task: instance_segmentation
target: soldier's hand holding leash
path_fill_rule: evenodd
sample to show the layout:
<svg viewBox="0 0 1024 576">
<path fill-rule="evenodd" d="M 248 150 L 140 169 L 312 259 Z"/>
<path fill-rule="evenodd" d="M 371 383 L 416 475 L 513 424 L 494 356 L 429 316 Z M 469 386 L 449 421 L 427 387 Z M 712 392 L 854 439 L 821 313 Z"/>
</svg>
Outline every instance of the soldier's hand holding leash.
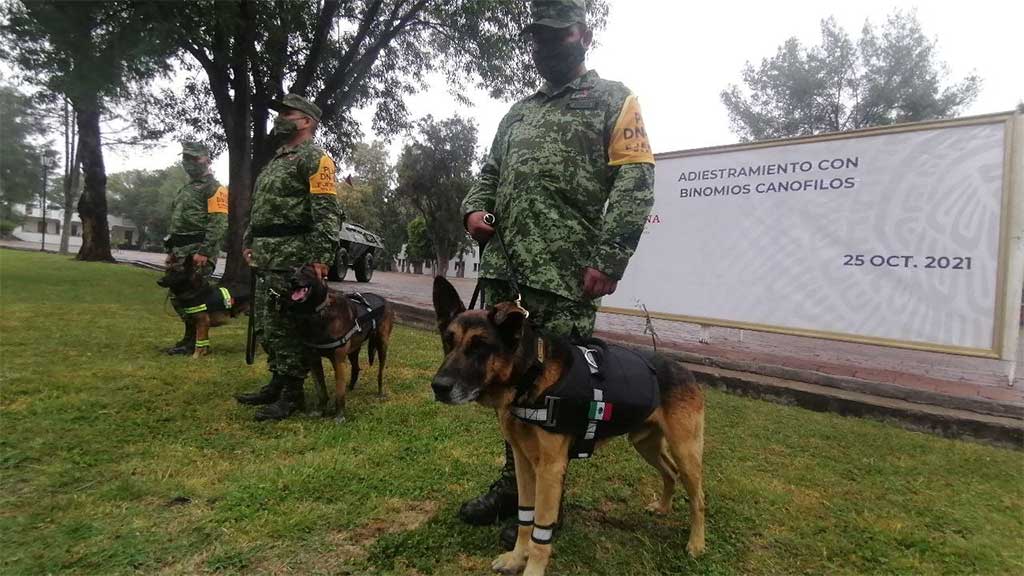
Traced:
<svg viewBox="0 0 1024 576">
<path fill-rule="evenodd" d="M 617 281 L 599 270 L 588 267 L 583 270 L 582 282 L 584 295 L 592 299 L 613 293 L 617 287 Z M 468 215 L 466 222 L 466 228 L 471 237 L 484 244 L 495 234 L 495 226 L 496 219 L 493 214 L 483 211 L 476 211 Z M 515 284 L 515 273 L 511 269 L 511 260 L 503 241 L 499 235 L 499 241 L 505 254 L 507 262 L 510 268 L 510 274 L 513 284 Z M 518 286 L 514 285 L 513 289 L 518 293 Z"/>
<path fill-rule="evenodd" d="M 587 267 L 583 273 L 583 287 L 584 295 L 592 299 L 607 295 L 613 293 L 617 287 L 617 281 L 600 271 L 593 268 Z"/>
<path fill-rule="evenodd" d="M 485 243 L 490 240 L 494 233 L 493 222 L 493 216 L 484 211 L 477 211 L 469 214 L 466 221 L 466 230 L 473 239 L 481 243 Z M 487 223 L 487 216 L 491 216 L 491 221 Z"/>
</svg>

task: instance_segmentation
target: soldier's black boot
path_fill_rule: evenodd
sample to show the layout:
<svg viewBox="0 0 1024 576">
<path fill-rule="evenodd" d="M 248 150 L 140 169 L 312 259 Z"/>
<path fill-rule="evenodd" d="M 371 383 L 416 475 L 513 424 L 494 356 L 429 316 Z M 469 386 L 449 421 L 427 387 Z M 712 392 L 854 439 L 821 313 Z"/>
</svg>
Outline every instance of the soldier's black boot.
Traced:
<svg viewBox="0 0 1024 576">
<path fill-rule="evenodd" d="M 463 503 L 458 513 L 461 520 L 467 524 L 476 525 L 487 525 L 517 516 L 518 500 L 514 463 L 514 457 L 510 446 L 506 441 L 505 446 L 506 454 L 505 463 L 497 480 L 493 482 L 487 492 Z"/>
<path fill-rule="evenodd" d="M 303 387 L 304 379 L 290 376 L 278 376 L 283 382 L 283 388 L 277 401 L 259 409 L 255 416 L 255 421 L 276 420 L 283 420 L 295 412 L 305 410 Z"/>
<path fill-rule="evenodd" d="M 241 404 L 248 405 L 266 405 L 277 401 L 281 394 L 282 389 L 284 385 L 284 379 L 276 374 L 272 374 L 271 380 L 261 388 L 254 392 L 243 393 L 235 395 L 235 399 Z"/>
<path fill-rule="evenodd" d="M 176 344 L 165 351 L 168 355 L 190 355 L 194 353 L 195 349 L 195 327 L 194 322 L 190 319 L 184 320 L 184 335 Z"/>
</svg>

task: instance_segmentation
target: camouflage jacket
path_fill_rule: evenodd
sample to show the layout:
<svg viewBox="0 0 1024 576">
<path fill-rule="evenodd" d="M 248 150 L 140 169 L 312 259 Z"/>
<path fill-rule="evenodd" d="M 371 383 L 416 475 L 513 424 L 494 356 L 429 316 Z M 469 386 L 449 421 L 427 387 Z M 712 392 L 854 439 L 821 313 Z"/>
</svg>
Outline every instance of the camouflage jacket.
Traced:
<svg viewBox="0 0 1024 576">
<path fill-rule="evenodd" d="M 500 123 L 479 179 L 462 202 L 463 215 L 480 210 L 493 212 L 498 218 L 497 226 L 507 244 L 520 283 L 577 301 L 585 301 L 582 290 L 582 271 L 589 266 L 619 280 L 641 236 L 653 201 L 654 163 L 635 96 L 623 84 L 602 79 L 592 70 L 557 91 L 548 86 L 514 105 Z M 507 267 L 502 252 L 493 238 L 482 254 L 481 277 L 505 279 Z"/>
<path fill-rule="evenodd" d="M 181 258 L 197 252 L 215 260 L 219 255 L 228 225 L 228 189 L 220 184 L 211 173 L 200 178 L 191 180 L 180 188 L 172 202 L 169 232 L 172 238 L 177 236 L 179 240 L 186 241 L 194 236 L 196 241 L 177 245 L 168 250 Z"/>
<path fill-rule="evenodd" d="M 275 156 L 263 169 L 257 178 L 253 195 L 250 222 L 245 234 L 244 246 L 252 249 L 255 267 L 266 269 L 284 269 L 315 262 L 330 264 L 334 262 L 343 212 L 337 198 L 335 184 L 335 166 L 333 160 L 310 140 L 295 146 L 284 146 L 278 149 Z"/>
</svg>

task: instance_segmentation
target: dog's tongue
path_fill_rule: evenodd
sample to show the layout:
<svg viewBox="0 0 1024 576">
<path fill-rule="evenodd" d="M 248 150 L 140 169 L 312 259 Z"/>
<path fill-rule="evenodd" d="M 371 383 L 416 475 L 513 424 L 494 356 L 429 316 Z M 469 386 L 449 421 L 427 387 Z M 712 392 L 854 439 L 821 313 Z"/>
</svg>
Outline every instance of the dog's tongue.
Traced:
<svg viewBox="0 0 1024 576">
<path fill-rule="evenodd" d="M 292 292 L 291 297 L 292 301 L 301 301 L 305 299 L 309 291 L 309 287 L 302 287 Z"/>
</svg>

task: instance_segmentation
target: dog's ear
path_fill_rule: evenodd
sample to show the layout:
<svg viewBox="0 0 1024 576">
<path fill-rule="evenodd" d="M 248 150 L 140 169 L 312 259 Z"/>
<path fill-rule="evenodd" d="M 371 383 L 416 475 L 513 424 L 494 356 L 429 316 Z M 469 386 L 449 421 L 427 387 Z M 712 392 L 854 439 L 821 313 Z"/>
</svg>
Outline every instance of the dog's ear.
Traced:
<svg viewBox="0 0 1024 576">
<path fill-rule="evenodd" d="M 433 304 L 438 323 L 439 330 L 443 333 L 451 321 L 457 316 L 466 310 L 460 296 L 452 284 L 443 277 L 439 276 L 434 278 L 433 289 Z"/>
<path fill-rule="evenodd" d="M 489 309 L 488 318 L 497 328 L 500 336 L 505 344 L 511 348 L 514 348 L 523 335 L 527 322 L 528 312 L 516 303 L 512 302 L 502 302 Z"/>
</svg>

